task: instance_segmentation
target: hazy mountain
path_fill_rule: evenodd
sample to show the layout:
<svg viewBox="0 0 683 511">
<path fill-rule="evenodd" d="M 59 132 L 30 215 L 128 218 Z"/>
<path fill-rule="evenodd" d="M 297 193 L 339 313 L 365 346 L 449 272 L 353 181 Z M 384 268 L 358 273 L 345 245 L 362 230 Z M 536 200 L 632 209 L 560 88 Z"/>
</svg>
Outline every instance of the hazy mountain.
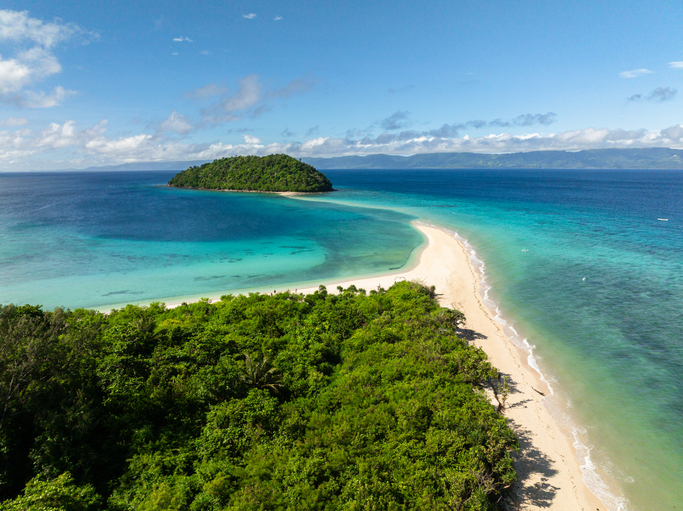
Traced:
<svg viewBox="0 0 683 511">
<path fill-rule="evenodd" d="M 301 158 L 318 169 L 362 169 L 481 168 L 570 169 L 592 168 L 603 169 L 629 168 L 634 169 L 662 168 L 683 169 L 683 150 L 663 148 L 648 148 L 646 149 L 594 149 L 575 152 L 561 151 L 543 151 L 503 154 L 455 153 L 440 153 L 420 154 L 406 157 L 381 154 L 364 156 L 353 156 L 326 158 Z"/>
<path fill-rule="evenodd" d="M 509 168 L 532 169 L 655 169 L 683 169 L 683 150 L 664 148 L 646 148 L 642 149 L 593 149 L 574 152 L 564 151 L 543 151 L 503 154 L 457 153 L 433 153 L 402 156 L 379 154 L 363 156 L 351 156 L 324 158 L 305 157 L 300 159 L 320 170 L 331 169 L 406 169 Z M 199 166 L 212 160 L 194 160 L 192 161 L 142 162 L 89 168 L 78 170 L 117 171 L 154 170 L 168 170 L 181 171 L 193 166 Z"/>
</svg>

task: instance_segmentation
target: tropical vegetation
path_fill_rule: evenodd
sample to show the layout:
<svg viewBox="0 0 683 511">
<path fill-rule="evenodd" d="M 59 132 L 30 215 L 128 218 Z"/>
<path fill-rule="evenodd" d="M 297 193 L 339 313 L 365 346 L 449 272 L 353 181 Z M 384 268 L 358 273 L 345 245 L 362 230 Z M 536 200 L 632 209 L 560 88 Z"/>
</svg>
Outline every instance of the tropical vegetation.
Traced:
<svg viewBox="0 0 683 511">
<path fill-rule="evenodd" d="M 256 156 L 238 156 L 220 159 L 198 166 L 193 166 L 179 173 L 168 182 L 169 186 L 189 188 L 231 190 L 240 191 L 295 192 L 324 192 L 333 190 L 332 185 L 326 176 L 310 165 L 284 154 L 276 154 L 262 157 Z"/>
<path fill-rule="evenodd" d="M 515 478 L 511 454 L 517 442 L 504 417 L 487 401 L 481 386 L 499 377 L 482 351 L 455 335 L 464 318 L 459 312 L 439 307 L 431 290 L 418 283 L 399 282 L 387 290 L 340 289 L 339 294 L 329 294 L 324 287 L 309 295 L 289 293 L 224 296 L 215 304 L 206 300 L 169 309 L 159 302 L 146 307 L 130 305 L 107 314 L 85 309 L 44 311 L 40 306 L 0 306 L 0 501 L 0 510 L 394 510 L 492 510 Z"/>
</svg>

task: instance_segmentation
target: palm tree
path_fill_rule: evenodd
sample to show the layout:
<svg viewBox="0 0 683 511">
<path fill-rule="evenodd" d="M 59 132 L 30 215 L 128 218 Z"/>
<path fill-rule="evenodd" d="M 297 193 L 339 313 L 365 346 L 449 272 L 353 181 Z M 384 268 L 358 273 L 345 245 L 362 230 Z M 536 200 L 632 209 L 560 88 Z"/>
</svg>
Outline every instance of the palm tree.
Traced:
<svg viewBox="0 0 683 511">
<path fill-rule="evenodd" d="M 240 364 L 239 373 L 240 379 L 246 384 L 254 388 L 267 389 L 276 394 L 279 394 L 278 388 L 282 387 L 281 381 L 282 377 L 272 365 L 269 357 L 262 355 L 259 357 L 246 354 L 244 362 Z"/>
</svg>

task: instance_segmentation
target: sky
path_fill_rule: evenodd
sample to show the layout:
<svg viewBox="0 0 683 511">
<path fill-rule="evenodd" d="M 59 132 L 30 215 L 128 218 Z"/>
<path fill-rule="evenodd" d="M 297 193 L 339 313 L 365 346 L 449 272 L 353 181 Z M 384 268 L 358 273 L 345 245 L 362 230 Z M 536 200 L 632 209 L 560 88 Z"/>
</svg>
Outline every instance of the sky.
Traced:
<svg viewBox="0 0 683 511">
<path fill-rule="evenodd" d="M 573 150 L 620 147 L 683 147 L 683 3 L 679 1 L 557 1 L 516 0 L 323 2 L 306 0 L 232 1 L 20 1 L 4 0 L 0 6 L 0 171 L 47 170 L 154 161 L 207 160 L 240 154 L 286 153 L 298 157 L 446 152 L 498 153 L 541 150 Z"/>
</svg>

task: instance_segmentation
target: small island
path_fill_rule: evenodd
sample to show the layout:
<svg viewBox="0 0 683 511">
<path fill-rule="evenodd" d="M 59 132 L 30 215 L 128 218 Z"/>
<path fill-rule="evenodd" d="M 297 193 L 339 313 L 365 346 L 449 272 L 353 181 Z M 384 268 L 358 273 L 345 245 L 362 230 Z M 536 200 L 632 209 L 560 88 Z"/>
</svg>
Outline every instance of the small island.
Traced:
<svg viewBox="0 0 683 511">
<path fill-rule="evenodd" d="M 168 185 L 174 187 L 213 190 L 273 192 L 326 192 L 333 191 L 332 185 L 328 178 L 312 166 L 285 154 L 275 154 L 262 157 L 256 156 L 238 156 L 220 159 L 198 166 L 193 166 L 179 173 L 169 181 Z"/>
</svg>

